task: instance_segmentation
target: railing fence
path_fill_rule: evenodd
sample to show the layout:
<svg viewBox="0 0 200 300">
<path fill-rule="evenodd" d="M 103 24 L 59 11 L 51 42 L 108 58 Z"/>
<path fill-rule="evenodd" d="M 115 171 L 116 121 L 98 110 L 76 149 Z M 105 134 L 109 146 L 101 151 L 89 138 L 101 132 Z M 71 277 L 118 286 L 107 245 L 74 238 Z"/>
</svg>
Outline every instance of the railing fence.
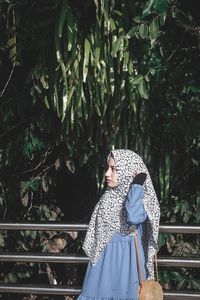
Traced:
<svg viewBox="0 0 200 300">
<path fill-rule="evenodd" d="M 36 254 L 4 253 L 0 253 L 0 262 L 27 262 L 50 263 L 59 263 L 73 264 L 88 263 L 88 257 L 76 255 L 48 254 Z M 78 295 L 81 290 L 80 288 L 63 286 L 58 286 L 50 285 L 46 286 L 42 285 L 33 285 L 7 284 L 0 284 L 0 294 L 5 293 L 34 294 L 57 295 Z M 0 230 L 25 230 L 32 231 L 30 230 L 39 231 L 87 231 L 88 225 L 84 224 L 38 223 L 39 224 L 23 223 L 10 223 L 0 223 Z M 184 257 L 162 257 L 162 256 L 158 258 L 158 265 L 166 267 L 181 267 L 200 268 L 200 258 Z M 200 299 L 200 292 L 192 291 L 182 291 L 164 290 L 164 300 L 185 300 Z M 200 226 L 165 225 L 160 225 L 160 233 L 179 233 L 200 234 Z"/>
</svg>

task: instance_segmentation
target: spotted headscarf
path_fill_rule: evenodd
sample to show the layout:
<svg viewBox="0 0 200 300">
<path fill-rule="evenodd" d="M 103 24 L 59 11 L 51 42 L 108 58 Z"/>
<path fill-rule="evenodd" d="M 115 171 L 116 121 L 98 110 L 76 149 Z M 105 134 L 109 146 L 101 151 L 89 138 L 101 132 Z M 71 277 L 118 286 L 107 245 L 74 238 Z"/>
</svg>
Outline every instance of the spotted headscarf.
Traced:
<svg viewBox="0 0 200 300">
<path fill-rule="evenodd" d="M 142 239 L 145 256 L 147 274 L 149 279 L 154 279 L 154 268 L 153 266 L 154 254 L 158 251 L 157 242 L 159 228 L 160 210 L 159 205 L 153 185 L 148 171 L 140 156 L 130 150 L 119 149 L 113 151 L 109 154 L 108 159 L 112 156 L 115 162 L 118 184 L 118 186 L 114 188 L 107 188 L 96 205 L 91 218 L 83 246 L 84 251 L 90 259 L 93 265 L 95 265 L 97 260 L 100 256 L 102 251 L 111 239 L 113 234 L 116 232 L 127 235 L 134 233 L 136 229 L 136 225 L 130 225 L 127 221 L 127 213 L 125 207 L 125 200 L 134 176 L 139 173 L 143 172 L 148 175 L 144 184 L 144 206 L 147 214 L 147 218 L 143 225 L 143 239 Z"/>
</svg>

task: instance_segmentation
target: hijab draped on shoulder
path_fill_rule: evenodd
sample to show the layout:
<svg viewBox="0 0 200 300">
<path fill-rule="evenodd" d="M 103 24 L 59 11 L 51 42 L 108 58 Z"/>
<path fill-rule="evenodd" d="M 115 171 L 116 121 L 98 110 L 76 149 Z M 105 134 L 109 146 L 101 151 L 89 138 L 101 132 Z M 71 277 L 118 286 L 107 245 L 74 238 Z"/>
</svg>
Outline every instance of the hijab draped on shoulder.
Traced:
<svg viewBox="0 0 200 300">
<path fill-rule="evenodd" d="M 118 183 L 118 186 L 114 188 L 107 188 L 96 205 L 91 218 L 85 240 L 83 246 L 83 248 L 86 254 L 90 259 L 93 265 L 95 265 L 103 250 L 110 240 L 115 232 L 127 235 L 135 232 L 136 226 L 127 223 L 127 217 L 125 207 L 125 200 L 134 176 L 139 173 L 143 172 L 148 175 L 144 184 L 144 206 L 147 213 L 147 218 L 143 225 L 143 237 L 142 239 L 145 256 L 147 274 L 149 279 L 154 279 L 154 265 L 153 267 L 154 254 L 158 251 L 157 242 L 159 228 L 160 210 L 158 200 L 148 171 L 140 156 L 130 150 L 119 149 L 113 151 L 109 154 L 108 159 L 112 156 L 115 160 Z"/>
</svg>

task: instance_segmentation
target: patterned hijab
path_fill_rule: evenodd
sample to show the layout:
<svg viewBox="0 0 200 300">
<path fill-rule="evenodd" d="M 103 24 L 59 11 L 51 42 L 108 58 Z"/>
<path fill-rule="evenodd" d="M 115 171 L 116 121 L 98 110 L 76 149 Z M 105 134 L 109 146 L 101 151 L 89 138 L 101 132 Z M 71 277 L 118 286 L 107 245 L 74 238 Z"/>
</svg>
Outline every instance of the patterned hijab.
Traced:
<svg viewBox="0 0 200 300">
<path fill-rule="evenodd" d="M 83 246 L 84 251 L 90 259 L 93 265 L 95 265 L 103 250 L 110 240 L 115 232 L 127 235 L 135 232 L 136 226 L 127 223 L 127 216 L 125 206 L 125 200 L 134 176 L 139 173 L 143 172 L 148 175 L 144 184 L 144 206 L 147 213 L 147 218 L 143 225 L 143 244 L 145 256 L 147 274 L 150 279 L 154 279 L 154 269 L 153 265 L 154 255 L 158 249 L 157 242 L 159 227 L 160 211 L 158 202 L 149 173 L 140 156 L 130 150 L 119 149 L 113 151 L 108 155 L 108 161 L 111 155 L 115 162 L 118 182 L 118 186 L 114 188 L 107 188 L 96 205 L 91 218 L 85 240 Z"/>
</svg>

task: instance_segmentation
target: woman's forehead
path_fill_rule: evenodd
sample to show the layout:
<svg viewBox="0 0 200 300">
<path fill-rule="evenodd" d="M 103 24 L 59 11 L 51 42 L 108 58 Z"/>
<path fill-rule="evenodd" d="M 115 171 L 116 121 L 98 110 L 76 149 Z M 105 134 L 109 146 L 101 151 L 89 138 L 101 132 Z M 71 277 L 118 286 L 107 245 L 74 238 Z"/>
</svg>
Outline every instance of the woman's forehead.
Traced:
<svg viewBox="0 0 200 300">
<path fill-rule="evenodd" d="M 116 166 L 115 161 L 111 155 L 108 160 L 108 165 L 111 166 L 115 166 L 115 164 Z"/>
</svg>

